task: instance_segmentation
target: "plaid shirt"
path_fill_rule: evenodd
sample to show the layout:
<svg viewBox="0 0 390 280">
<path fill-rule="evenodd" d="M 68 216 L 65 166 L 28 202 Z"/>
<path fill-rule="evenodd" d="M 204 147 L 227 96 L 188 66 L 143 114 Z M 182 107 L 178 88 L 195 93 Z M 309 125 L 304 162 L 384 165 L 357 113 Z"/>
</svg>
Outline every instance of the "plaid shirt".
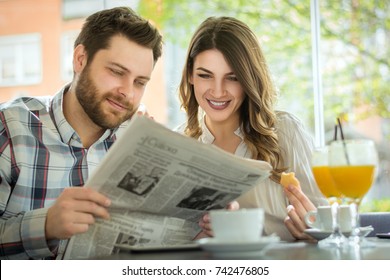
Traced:
<svg viewBox="0 0 390 280">
<path fill-rule="evenodd" d="M 48 209 L 64 189 L 69 186 L 82 186 L 90 173 L 99 163 L 116 138 L 117 130 L 108 130 L 88 149 L 83 148 L 80 138 L 64 117 L 62 109 L 63 94 L 67 91 L 67 87 L 65 87 L 53 97 L 20 98 L 0 105 L 0 248 L 0 259 L 22 259 L 55 258 L 60 240 L 52 240 L 48 242 L 45 237 L 45 222 Z M 123 130 L 123 124 L 119 130 Z"/>
</svg>

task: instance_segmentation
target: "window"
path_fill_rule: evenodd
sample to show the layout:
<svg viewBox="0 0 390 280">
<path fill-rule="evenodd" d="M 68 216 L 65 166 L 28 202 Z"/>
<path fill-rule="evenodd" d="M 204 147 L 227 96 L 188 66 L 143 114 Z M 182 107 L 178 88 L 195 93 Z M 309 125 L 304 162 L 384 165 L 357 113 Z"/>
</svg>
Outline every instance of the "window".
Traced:
<svg viewBox="0 0 390 280">
<path fill-rule="evenodd" d="M 333 140 L 335 119 L 339 116 L 344 124 L 344 133 L 346 138 L 369 138 L 375 141 L 380 161 L 375 184 L 366 195 L 366 199 L 379 199 L 390 196 L 390 98 L 390 51 L 389 47 L 390 30 L 389 26 L 390 12 L 390 1 L 374 0 L 376 1 L 320 1 L 321 29 L 321 40 L 322 76 L 324 112 L 324 124 L 326 132 L 326 141 Z M 376 209 L 382 211 L 388 211 L 388 209 Z"/>
<path fill-rule="evenodd" d="M 117 6 L 127 6 L 134 7 L 138 4 L 138 0 L 82 0 L 84 1 L 76 0 L 62 0 L 62 17 L 66 20 L 78 18 L 84 18 L 95 12 L 99 11 L 99 10 L 111 8 Z"/>
<path fill-rule="evenodd" d="M 165 58 L 165 75 L 169 82 L 165 82 L 169 108 L 168 126 L 173 128 L 179 124 L 183 119 L 177 103 L 178 95 L 177 91 L 187 47 L 191 37 L 198 25 L 209 16 L 230 16 L 238 18 L 247 24 L 257 35 L 268 64 L 280 97 L 276 108 L 291 112 L 298 116 L 305 124 L 308 130 L 314 135 L 314 111 L 311 52 L 311 32 L 310 1 L 305 1 L 295 6 L 287 1 L 252 0 L 248 1 L 224 0 L 215 0 L 209 5 L 204 5 L 203 1 L 199 0 L 178 3 L 173 0 L 164 0 L 161 5 L 154 1 L 140 1 L 139 9 L 140 14 L 157 22 L 163 31 L 165 44 L 164 54 Z"/>
<path fill-rule="evenodd" d="M 40 34 L 24 34 L 26 35 L 8 36 L 0 36 L 0 86 L 4 87 L 7 86 L 28 85 L 40 83 L 42 78 L 42 63 L 41 42 L 41 38 Z"/>
<path fill-rule="evenodd" d="M 200 0 L 179 3 L 173 0 L 166 0 L 161 3 L 141 1 L 139 10 L 142 15 L 155 21 L 162 27 L 165 39 L 165 64 L 168 65 L 165 78 L 170 80 L 166 89 L 168 99 L 177 100 L 177 87 L 184 59 L 183 51 L 188 46 L 190 37 L 198 25 L 208 16 L 233 16 L 246 22 L 257 34 L 279 92 L 278 108 L 292 112 L 300 118 L 315 138 L 324 140 L 315 142 L 318 145 L 331 141 L 334 134 L 334 127 L 337 117 L 342 118 L 346 138 L 364 137 L 373 139 L 377 145 L 380 161 L 376 183 L 366 199 L 390 197 L 390 126 L 390 90 L 388 86 L 390 79 L 390 50 L 388 46 L 390 35 L 389 25 L 390 1 L 294 1 L 248 1 L 216 0 L 206 7 Z M 169 102 L 169 126 L 174 127 L 181 113 L 177 108 L 177 102 Z M 318 18 L 319 46 L 313 50 L 313 38 L 315 34 L 312 23 L 314 7 L 319 11 Z M 315 109 L 314 95 L 315 91 L 323 105 Z M 313 60 L 317 57 L 319 61 L 318 69 L 313 69 Z M 318 76 L 323 83 L 314 82 Z M 316 118 L 321 123 L 315 123 Z"/>
<path fill-rule="evenodd" d="M 61 35 L 61 76 L 62 80 L 67 82 L 71 80 L 73 76 L 73 63 L 72 65 L 73 57 L 73 49 L 74 43 L 79 33 L 79 31 L 67 31 Z"/>
</svg>

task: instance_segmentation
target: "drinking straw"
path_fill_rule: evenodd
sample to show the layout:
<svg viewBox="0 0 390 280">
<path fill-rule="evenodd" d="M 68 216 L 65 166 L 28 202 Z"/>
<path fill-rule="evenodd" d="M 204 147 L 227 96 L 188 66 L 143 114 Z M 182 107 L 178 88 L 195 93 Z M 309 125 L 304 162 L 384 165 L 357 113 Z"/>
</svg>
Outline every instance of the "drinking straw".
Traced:
<svg viewBox="0 0 390 280">
<path fill-rule="evenodd" d="M 337 118 L 338 124 L 340 130 L 341 140 L 342 138 L 343 148 L 344 152 L 347 163 L 347 165 L 350 165 L 350 162 L 347 150 L 345 141 L 343 132 L 341 123 L 340 118 Z"/>
<path fill-rule="evenodd" d="M 338 128 L 337 123 L 334 128 L 334 139 L 332 140 L 336 141 L 337 139 L 337 132 Z"/>
<path fill-rule="evenodd" d="M 341 123 L 340 118 L 337 118 L 338 125 L 340 129 L 341 138 L 344 142 L 344 136 L 342 128 L 342 124 Z"/>
</svg>

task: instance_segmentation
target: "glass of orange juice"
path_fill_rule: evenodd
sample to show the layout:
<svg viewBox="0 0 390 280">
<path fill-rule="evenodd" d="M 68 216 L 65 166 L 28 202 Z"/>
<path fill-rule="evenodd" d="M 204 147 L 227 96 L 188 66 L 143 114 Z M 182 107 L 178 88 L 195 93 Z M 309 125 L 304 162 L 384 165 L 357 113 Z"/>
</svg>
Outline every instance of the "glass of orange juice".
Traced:
<svg viewBox="0 0 390 280">
<path fill-rule="evenodd" d="M 342 140 L 331 142 L 329 150 L 329 162 L 330 172 L 337 189 L 346 197 L 352 201 L 353 216 L 353 228 L 350 237 L 350 242 L 352 245 L 361 244 L 364 238 L 360 235 L 359 210 L 359 205 L 366 193 L 368 192 L 374 181 L 376 168 L 378 164 L 378 155 L 375 147 L 375 143 L 371 140 L 365 139 L 356 139 L 354 140 Z"/>
<path fill-rule="evenodd" d="M 341 232 L 340 229 L 338 218 L 339 201 L 340 201 L 343 195 L 337 188 L 331 175 L 330 170 L 328 156 L 328 145 L 320 148 L 316 148 L 312 153 L 311 164 L 312 171 L 317 185 L 322 193 L 328 200 L 331 206 L 332 220 L 332 232 L 327 238 L 320 241 L 319 244 L 321 245 L 340 246 L 345 240 L 345 238 Z"/>
</svg>

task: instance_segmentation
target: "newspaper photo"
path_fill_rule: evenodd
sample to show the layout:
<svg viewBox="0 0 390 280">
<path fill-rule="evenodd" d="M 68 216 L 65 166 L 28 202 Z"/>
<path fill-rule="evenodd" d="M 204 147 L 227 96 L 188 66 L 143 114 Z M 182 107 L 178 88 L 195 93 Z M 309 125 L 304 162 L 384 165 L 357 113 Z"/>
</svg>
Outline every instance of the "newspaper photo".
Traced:
<svg viewBox="0 0 390 280">
<path fill-rule="evenodd" d="M 112 146 L 100 164 L 93 171 L 85 185 L 95 189 L 109 197 L 112 201 L 109 211 L 111 216 L 109 220 L 100 219 L 85 233 L 72 237 L 68 243 L 64 257 L 66 259 L 83 259 L 109 255 L 117 252 L 117 243 L 137 246 L 149 246 L 186 244 L 191 243 L 193 239 L 200 231 L 198 220 L 209 210 L 223 208 L 232 201 L 255 186 L 270 175 L 271 167 L 267 162 L 242 158 L 226 152 L 213 145 L 201 143 L 195 139 L 177 133 L 146 117 L 137 115 L 130 121 L 128 126 Z"/>
</svg>

